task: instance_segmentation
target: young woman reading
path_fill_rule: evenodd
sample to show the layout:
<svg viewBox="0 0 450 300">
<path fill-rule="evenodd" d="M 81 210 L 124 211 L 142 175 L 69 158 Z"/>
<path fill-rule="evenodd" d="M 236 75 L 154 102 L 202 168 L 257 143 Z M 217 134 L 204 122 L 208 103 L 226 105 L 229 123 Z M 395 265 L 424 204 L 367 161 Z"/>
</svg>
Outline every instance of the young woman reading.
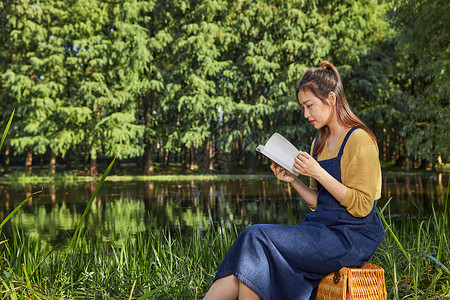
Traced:
<svg viewBox="0 0 450 300">
<path fill-rule="evenodd" d="M 339 74 L 331 63 L 324 61 L 318 67 L 307 70 L 301 79 L 297 89 L 296 97 L 304 112 L 304 116 L 319 132 L 319 136 L 312 142 L 311 153 L 301 152 L 295 159 L 293 170 L 302 175 L 310 177 L 310 185 L 306 186 L 294 175 L 274 163 L 270 167 L 278 179 L 289 183 L 309 205 L 312 211 L 308 214 L 300 225 L 274 225 L 270 224 L 250 226 L 240 234 L 228 252 L 218 270 L 213 284 L 204 299 L 315 299 L 318 283 L 323 276 L 344 267 L 361 267 L 370 259 L 384 238 L 384 229 L 376 208 L 376 200 L 380 198 L 381 188 L 381 172 L 378 149 L 375 136 L 350 110 Z"/>
</svg>

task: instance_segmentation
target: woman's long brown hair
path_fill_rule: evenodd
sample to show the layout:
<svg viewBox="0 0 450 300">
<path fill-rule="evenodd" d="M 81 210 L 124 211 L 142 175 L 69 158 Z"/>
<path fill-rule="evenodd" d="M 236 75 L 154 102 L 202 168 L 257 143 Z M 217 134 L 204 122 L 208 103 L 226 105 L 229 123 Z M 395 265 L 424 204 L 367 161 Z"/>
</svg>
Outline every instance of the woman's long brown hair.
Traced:
<svg viewBox="0 0 450 300">
<path fill-rule="evenodd" d="M 369 134 L 376 144 L 376 138 L 372 131 L 352 112 L 345 97 L 343 85 L 338 72 L 334 66 L 329 61 L 322 61 L 319 67 L 308 69 L 302 77 L 297 87 L 296 96 L 298 103 L 300 104 L 298 97 L 300 91 L 310 91 L 323 102 L 328 105 L 330 105 L 326 100 L 330 92 L 333 92 L 336 96 L 336 101 L 335 110 L 337 114 L 337 121 L 343 126 L 351 128 L 355 127 L 363 129 Z M 323 126 L 320 130 L 313 153 L 314 155 L 318 155 L 324 147 L 326 141 L 330 134 L 329 126 Z"/>
</svg>

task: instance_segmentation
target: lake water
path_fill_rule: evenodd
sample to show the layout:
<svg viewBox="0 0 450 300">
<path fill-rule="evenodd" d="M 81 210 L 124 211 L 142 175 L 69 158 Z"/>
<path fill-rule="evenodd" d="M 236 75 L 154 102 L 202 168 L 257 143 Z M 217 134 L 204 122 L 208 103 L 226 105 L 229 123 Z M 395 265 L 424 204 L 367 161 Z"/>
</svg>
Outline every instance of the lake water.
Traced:
<svg viewBox="0 0 450 300">
<path fill-rule="evenodd" d="M 86 219 L 86 224 L 89 231 L 136 233 L 138 231 L 145 231 L 148 225 L 178 227 L 187 231 L 193 228 L 207 229 L 211 226 L 226 227 L 236 226 L 240 230 L 252 224 L 261 223 L 298 224 L 309 211 L 308 207 L 289 185 L 267 177 L 258 180 L 238 179 L 233 180 L 165 182 L 159 181 L 105 182 Z M 38 185 L 0 184 L 0 219 L 2 220 L 30 193 L 42 189 L 41 193 L 33 197 L 8 223 L 3 229 L 3 233 L 10 234 L 13 227 L 22 230 L 27 236 L 38 237 L 50 245 L 66 241 L 70 238 L 88 202 L 96 187 L 96 183 L 79 183 L 51 184 Z M 396 218 L 408 218 L 417 216 L 426 217 L 432 214 L 433 208 L 437 211 L 443 210 L 447 189 L 448 178 L 440 175 L 430 176 L 410 176 L 404 177 L 384 176 L 383 181 L 383 194 L 378 207 L 382 207 L 391 199 L 386 209 Z"/>
</svg>

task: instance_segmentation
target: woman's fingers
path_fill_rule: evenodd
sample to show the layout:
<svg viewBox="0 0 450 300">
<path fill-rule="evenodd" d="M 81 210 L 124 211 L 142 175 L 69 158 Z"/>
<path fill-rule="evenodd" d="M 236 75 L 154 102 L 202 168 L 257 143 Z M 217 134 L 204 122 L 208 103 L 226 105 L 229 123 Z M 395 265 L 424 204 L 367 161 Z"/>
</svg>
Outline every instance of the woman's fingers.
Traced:
<svg viewBox="0 0 450 300">
<path fill-rule="evenodd" d="M 272 162 L 270 166 L 271 169 L 275 174 L 275 170 L 276 166 L 274 162 Z"/>
<path fill-rule="evenodd" d="M 307 169 L 308 171 L 308 165 L 310 157 L 311 156 L 307 153 L 302 151 L 294 158 L 294 170 L 299 173 L 303 175 L 308 175 Z"/>
<path fill-rule="evenodd" d="M 273 162 L 272 163 L 270 166 L 270 167 L 272 170 L 277 179 L 288 182 L 290 182 L 292 181 L 291 174 L 286 170 L 284 168 Z"/>
<path fill-rule="evenodd" d="M 277 164 L 273 162 L 272 163 L 270 167 L 272 170 L 275 176 L 279 179 L 280 179 L 280 175 L 284 169 Z"/>
</svg>

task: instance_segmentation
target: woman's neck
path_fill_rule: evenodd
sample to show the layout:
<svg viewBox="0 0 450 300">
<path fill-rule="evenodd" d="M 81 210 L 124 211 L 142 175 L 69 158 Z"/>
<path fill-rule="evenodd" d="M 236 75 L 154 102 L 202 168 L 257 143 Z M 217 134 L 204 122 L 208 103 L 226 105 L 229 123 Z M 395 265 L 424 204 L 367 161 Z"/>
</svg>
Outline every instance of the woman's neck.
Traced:
<svg viewBox="0 0 450 300">
<path fill-rule="evenodd" d="M 347 132 L 349 128 L 340 124 L 337 120 L 337 118 L 333 118 L 327 125 L 330 133 L 328 139 L 335 140 L 339 140 L 342 135 Z"/>
<path fill-rule="evenodd" d="M 339 143 L 339 142 L 347 131 L 349 130 L 349 128 L 342 126 L 336 126 L 334 127 L 329 127 L 330 133 L 329 131 L 329 136 L 327 137 L 326 144 L 329 152 L 332 152 Z"/>
</svg>

